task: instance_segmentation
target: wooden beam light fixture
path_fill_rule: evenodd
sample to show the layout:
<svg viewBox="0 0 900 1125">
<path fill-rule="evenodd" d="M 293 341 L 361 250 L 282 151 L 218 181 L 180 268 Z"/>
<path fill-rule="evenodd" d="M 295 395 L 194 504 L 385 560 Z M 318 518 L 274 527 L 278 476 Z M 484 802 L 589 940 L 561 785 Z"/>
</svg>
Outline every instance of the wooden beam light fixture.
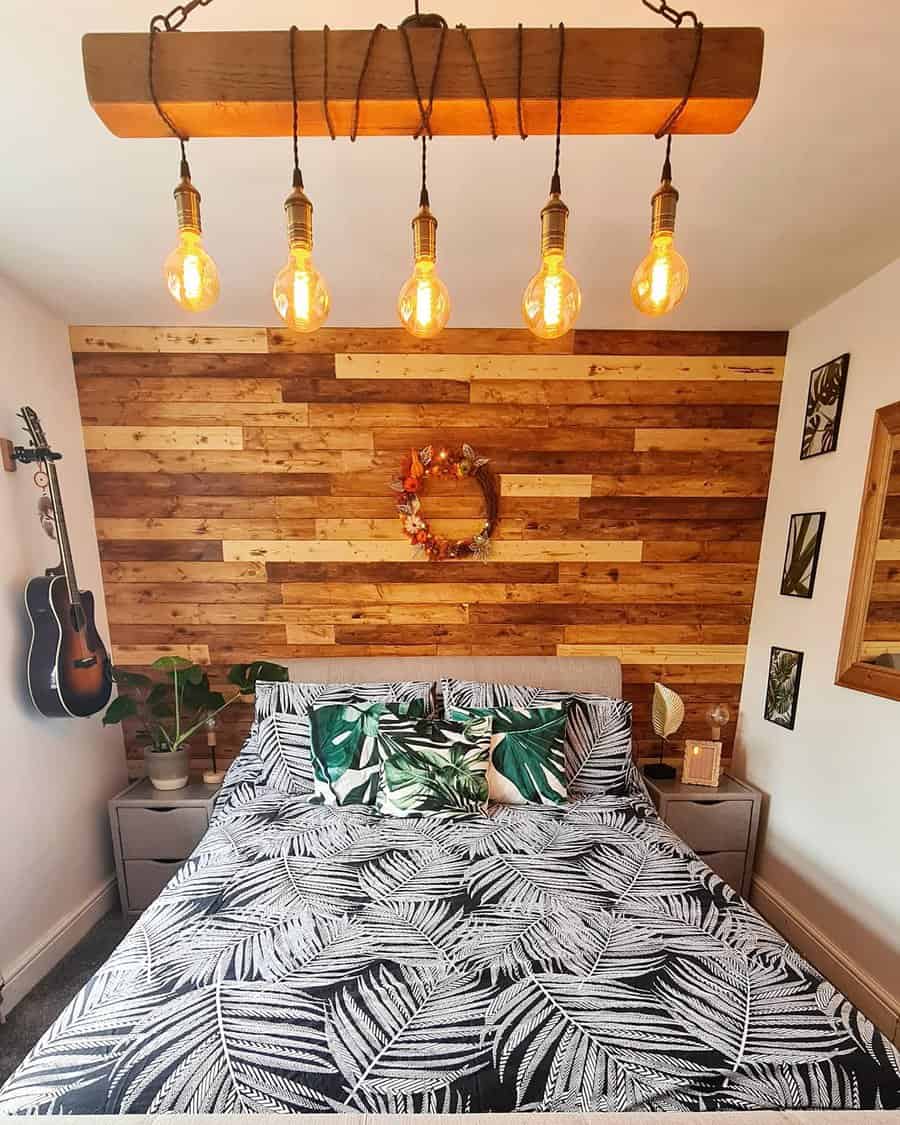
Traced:
<svg viewBox="0 0 900 1125">
<path fill-rule="evenodd" d="M 677 192 L 671 181 L 672 132 L 734 132 L 752 106 L 759 87 L 763 39 L 761 29 L 706 29 L 693 12 L 676 10 L 665 0 L 641 1 L 673 26 L 664 30 L 536 29 L 471 31 L 462 24 L 452 31 L 442 16 L 414 13 L 394 33 L 378 23 L 370 32 L 343 31 L 333 35 L 326 25 L 319 34 L 290 27 L 286 52 L 283 32 L 176 34 L 193 10 L 213 0 L 185 0 L 168 13 L 152 17 L 148 35 L 85 35 L 82 44 L 90 103 L 112 132 L 121 137 L 173 136 L 181 147 L 181 178 L 175 190 L 180 240 L 163 267 L 172 299 L 189 311 L 208 310 L 219 296 L 218 271 L 201 243 L 200 195 L 191 180 L 185 145 L 190 136 L 293 136 L 293 189 L 285 202 L 290 257 L 275 279 L 272 296 L 280 318 L 299 332 L 313 332 L 325 322 L 331 305 L 327 286 L 312 262 L 312 204 L 304 189 L 299 159 L 299 135 L 412 135 L 422 143 L 422 182 L 419 211 L 413 221 L 415 266 L 397 301 L 401 322 L 415 336 L 430 338 L 442 330 L 450 315 L 450 297 L 435 271 L 437 221 L 430 210 L 426 178 L 427 146 L 435 135 L 556 134 L 555 159 L 549 198 L 541 213 L 541 268 L 527 285 L 521 302 L 525 323 L 538 338 L 553 339 L 570 332 L 581 310 L 581 291 L 564 264 L 569 209 L 562 199 L 559 170 L 561 134 L 648 133 L 667 141 L 661 183 L 652 198 L 651 248 L 632 278 L 632 297 L 639 310 L 652 316 L 668 312 L 685 296 L 688 267 L 673 246 Z M 432 67 L 427 104 L 417 78 L 426 53 Z"/>
</svg>

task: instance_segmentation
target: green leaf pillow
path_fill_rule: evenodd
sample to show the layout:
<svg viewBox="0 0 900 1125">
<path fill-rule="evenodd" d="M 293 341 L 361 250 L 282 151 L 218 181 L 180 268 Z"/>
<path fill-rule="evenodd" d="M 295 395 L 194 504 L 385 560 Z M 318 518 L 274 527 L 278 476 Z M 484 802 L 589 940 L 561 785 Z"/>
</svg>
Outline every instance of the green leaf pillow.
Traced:
<svg viewBox="0 0 900 1125">
<path fill-rule="evenodd" d="M 407 701 L 373 701 L 355 700 L 339 703 L 313 705 L 309 711 L 314 788 L 312 802 L 336 805 L 375 805 L 381 782 L 382 756 L 379 744 L 379 719 L 384 713 L 396 718 L 417 719 L 426 715 L 426 701 L 420 698 Z"/>
<path fill-rule="evenodd" d="M 567 798 L 564 741 L 568 711 L 563 704 L 546 703 L 539 707 L 513 706 L 490 708 L 467 708 L 451 707 L 451 718 L 461 720 L 480 715 L 492 718 L 491 763 L 488 772 L 489 796 L 492 801 L 513 805 L 532 803 L 550 805 L 563 804 Z"/>
<path fill-rule="evenodd" d="M 378 810 L 385 814 L 398 817 L 441 816 L 484 813 L 488 800 L 487 772 L 490 759 L 491 719 L 487 716 L 475 716 L 463 721 L 398 718 L 386 712 L 379 719 L 379 747 L 384 759 L 382 788 L 378 796 Z"/>
</svg>

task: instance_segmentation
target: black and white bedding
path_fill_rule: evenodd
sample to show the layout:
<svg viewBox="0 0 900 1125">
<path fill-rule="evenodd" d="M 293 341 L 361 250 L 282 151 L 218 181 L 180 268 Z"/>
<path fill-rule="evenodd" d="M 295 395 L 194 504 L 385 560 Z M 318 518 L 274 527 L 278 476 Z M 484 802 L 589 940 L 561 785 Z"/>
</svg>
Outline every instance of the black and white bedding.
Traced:
<svg viewBox="0 0 900 1125">
<path fill-rule="evenodd" d="M 636 780 L 625 795 L 589 797 L 560 806 L 502 806 L 458 819 L 392 819 L 369 809 L 323 806 L 255 784 L 252 769 L 238 764 L 204 841 L 107 963 L 65 1010 L 0 1092 L 0 1112 L 169 1112 L 350 1111 L 381 1112 L 688 1110 L 900 1107 L 900 1058 L 872 1025 L 662 824 Z"/>
</svg>

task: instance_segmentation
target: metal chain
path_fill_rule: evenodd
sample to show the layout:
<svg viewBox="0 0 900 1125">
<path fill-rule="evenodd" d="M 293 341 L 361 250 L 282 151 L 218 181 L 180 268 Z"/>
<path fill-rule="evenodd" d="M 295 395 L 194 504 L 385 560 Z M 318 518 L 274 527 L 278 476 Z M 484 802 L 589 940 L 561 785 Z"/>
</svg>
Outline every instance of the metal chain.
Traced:
<svg viewBox="0 0 900 1125">
<path fill-rule="evenodd" d="M 680 11 L 671 6 L 666 0 L 642 0 L 643 5 L 675 26 L 679 28 L 686 19 L 691 21 L 695 27 L 699 22 L 697 15 L 691 10 Z"/>
<path fill-rule="evenodd" d="M 184 4 L 179 4 L 166 14 L 159 14 L 153 17 L 150 26 L 156 30 L 176 31 L 184 24 L 195 8 L 202 6 L 208 6 L 213 0 L 186 0 Z"/>
</svg>

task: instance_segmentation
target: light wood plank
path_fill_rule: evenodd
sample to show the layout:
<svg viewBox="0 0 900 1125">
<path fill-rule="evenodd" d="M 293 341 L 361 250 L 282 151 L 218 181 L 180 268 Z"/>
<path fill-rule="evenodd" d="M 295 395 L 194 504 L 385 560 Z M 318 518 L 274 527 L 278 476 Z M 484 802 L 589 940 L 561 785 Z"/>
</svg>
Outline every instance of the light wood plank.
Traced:
<svg viewBox="0 0 900 1125">
<path fill-rule="evenodd" d="M 297 540 L 262 541 L 223 541 L 223 557 L 225 561 L 316 562 L 414 562 L 423 560 L 422 552 L 416 554 L 408 542 L 385 540 Z M 640 561 L 642 543 L 635 541 L 537 541 L 501 540 L 492 544 L 491 559 L 496 562 L 595 561 Z M 460 560 L 455 563 L 434 564 L 468 566 L 476 564 L 476 560 Z"/>
<path fill-rule="evenodd" d="M 267 423 L 263 426 L 245 426 L 244 431 L 244 447 L 249 450 L 261 450 L 273 452 L 302 453 L 311 450 L 359 450 L 373 452 L 374 442 L 372 433 L 353 428 L 349 429 L 298 428 L 276 427 L 270 430 Z"/>
<path fill-rule="evenodd" d="M 715 472 L 708 474 L 674 474 L 670 476 L 651 474 L 593 475 L 591 496 L 615 496 L 752 497 L 765 497 L 768 493 L 768 475 L 745 474 Z"/>
<path fill-rule="evenodd" d="M 896 540 L 882 539 L 877 542 L 875 550 L 875 557 L 876 561 L 900 561 L 900 540 Z"/>
<path fill-rule="evenodd" d="M 195 426 L 201 427 L 216 426 L 226 419 L 231 426 L 302 429 L 308 425 L 308 405 L 304 403 L 283 404 L 279 401 L 215 401 L 193 402 L 180 400 L 164 401 L 107 399 L 100 401 L 97 396 L 91 396 L 91 402 L 82 398 L 81 407 L 82 422 L 86 425 Z M 278 390 L 277 385 L 271 385 L 269 391 L 274 395 Z M 228 386 L 237 380 L 222 380 Z"/>
<path fill-rule="evenodd" d="M 571 474 L 552 475 L 548 474 L 518 475 L 513 474 L 501 474 L 500 487 L 501 496 L 529 496 L 588 497 L 592 495 L 592 479 L 591 475 Z"/>
<path fill-rule="evenodd" d="M 134 449 L 153 450 L 239 450 L 243 448 L 243 433 L 241 427 L 167 427 L 85 426 L 82 431 L 86 450 L 130 450 Z"/>
<path fill-rule="evenodd" d="M 772 450 L 774 443 L 775 431 L 756 429 L 639 429 L 635 429 L 634 449 L 639 452 L 662 451 L 672 451 L 687 452 L 713 450 L 731 452 L 756 452 Z"/>
<path fill-rule="evenodd" d="M 262 328 L 236 328 L 220 327 L 198 328 L 172 327 L 125 327 L 71 326 L 68 332 L 72 352 L 143 352 L 156 353 L 207 352 L 259 353 L 267 351 L 266 329 Z"/>
<path fill-rule="evenodd" d="M 151 645 L 129 644 L 113 644 L 112 649 L 113 663 L 119 666 L 147 666 L 163 656 L 181 657 L 203 666 L 211 664 L 209 646 L 205 644 L 167 644 Z"/>
<path fill-rule="evenodd" d="M 365 540 L 406 539 L 399 517 L 381 519 L 335 518 L 321 518 L 315 520 L 315 537 L 321 539 Z M 432 517 L 430 505 L 423 505 L 423 512 L 427 517 L 432 531 L 439 535 L 456 539 L 466 538 L 477 531 L 481 523 L 479 516 L 463 519 Z M 499 539 L 521 539 L 524 533 L 526 521 L 520 518 L 502 518 L 496 529 L 495 542 Z"/>
<path fill-rule="evenodd" d="M 608 656 L 617 658 L 624 664 L 703 664 L 744 665 L 746 657 L 746 645 L 631 645 L 561 644 L 556 647 L 559 657 Z"/>
<path fill-rule="evenodd" d="M 282 386 L 280 381 L 272 379 L 209 376 L 201 378 L 173 377 L 168 375 L 125 378 L 89 375 L 76 377 L 80 407 L 84 420 L 89 422 L 94 408 L 106 410 L 114 408 L 140 410 L 144 403 L 163 404 L 201 403 L 208 409 L 211 403 L 258 403 L 282 404 Z M 217 422 L 228 416 L 231 406 L 225 406 L 224 413 L 218 415 Z M 150 407 L 151 411 L 157 409 L 155 405 Z"/>
<path fill-rule="evenodd" d="M 160 99 L 186 136 L 291 136 L 290 64 L 283 31 L 191 31 L 189 35 L 160 37 L 157 52 L 156 85 Z M 696 47 L 692 29 L 656 26 L 643 28 L 567 28 L 564 131 L 579 134 L 656 132 L 660 122 L 681 100 Z M 476 29 L 471 32 L 480 66 L 477 74 L 462 32 L 452 28 L 446 33 L 441 73 L 428 127 L 437 135 L 489 135 L 490 126 L 479 79 L 481 75 L 491 95 L 493 119 L 500 134 L 517 135 L 517 33 L 515 28 Z M 708 27 L 690 98 L 678 123 L 679 133 L 731 133 L 740 125 L 758 95 L 764 36 L 760 28 Z M 146 85 L 147 34 L 87 34 L 82 41 L 86 87 L 94 110 L 116 136 L 169 136 Z M 410 91 L 408 62 L 400 30 L 383 29 L 362 96 L 358 127 L 361 135 L 413 135 L 421 123 L 419 107 Z M 528 28 L 522 41 L 521 98 L 529 133 L 552 134 L 556 126 L 555 102 L 559 33 L 553 28 Z M 371 37 L 368 30 L 332 31 L 329 74 L 331 124 L 338 135 L 350 134 L 361 66 Z M 297 100 L 301 135 L 328 135 L 322 104 L 323 75 L 321 31 L 298 32 Z M 433 66 L 436 29 L 412 29 L 410 39 L 416 74 L 427 75 Z"/>
<path fill-rule="evenodd" d="M 335 374 L 338 379 L 430 380 L 437 379 L 468 382 L 489 381 L 499 383 L 506 381 L 658 381 L 769 382 L 783 379 L 784 357 L 645 356 L 539 355 L 450 355 L 336 354 Z"/>
</svg>

